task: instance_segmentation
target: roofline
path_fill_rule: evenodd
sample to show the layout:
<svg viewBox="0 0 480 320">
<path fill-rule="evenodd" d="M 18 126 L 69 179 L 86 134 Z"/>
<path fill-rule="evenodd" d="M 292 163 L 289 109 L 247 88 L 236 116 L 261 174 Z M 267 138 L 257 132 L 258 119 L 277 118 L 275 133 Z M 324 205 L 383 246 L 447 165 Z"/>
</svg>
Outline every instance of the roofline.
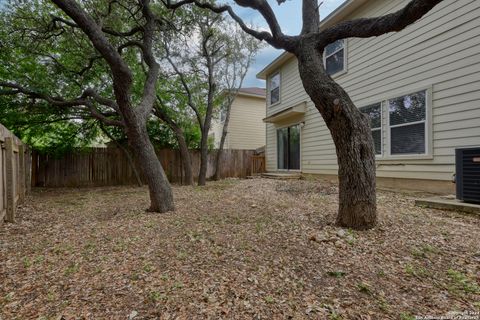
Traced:
<svg viewBox="0 0 480 320">
<path fill-rule="evenodd" d="M 245 96 L 259 98 L 266 99 L 266 95 L 261 95 L 250 93 L 241 92 L 237 92 L 237 95 L 240 96 Z"/>
<path fill-rule="evenodd" d="M 320 29 L 323 29 L 341 20 L 346 16 L 352 12 L 363 4 L 369 0 L 346 0 L 343 4 L 338 7 L 332 12 L 323 20 L 322 20 L 320 25 Z M 269 74 L 282 65 L 294 55 L 286 51 L 285 51 L 276 58 L 256 75 L 256 78 L 266 80 L 268 74 Z"/>
<path fill-rule="evenodd" d="M 278 56 L 269 64 L 265 67 L 258 73 L 256 74 L 256 78 L 266 80 L 268 74 L 269 74 L 276 69 L 281 65 L 282 65 L 287 61 L 294 56 L 292 53 L 285 51 L 283 53 Z"/>
<path fill-rule="evenodd" d="M 238 96 L 244 96 L 258 98 L 266 99 L 266 94 L 264 95 L 260 95 L 252 93 L 247 93 L 239 91 L 237 91 L 236 94 Z M 235 91 L 233 90 L 224 89 L 222 92 L 223 93 L 230 91 Z"/>
</svg>

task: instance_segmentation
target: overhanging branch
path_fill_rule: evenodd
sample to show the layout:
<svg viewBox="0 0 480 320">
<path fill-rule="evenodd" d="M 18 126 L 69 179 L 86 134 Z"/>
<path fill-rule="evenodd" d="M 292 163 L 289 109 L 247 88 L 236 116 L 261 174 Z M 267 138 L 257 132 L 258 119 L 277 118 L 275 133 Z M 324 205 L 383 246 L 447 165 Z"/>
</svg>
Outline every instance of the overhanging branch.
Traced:
<svg viewBox="0 0 480 320">
<path fill-rule="evenodd" d="M 251 28 L 236 14 L 231 6 L 227 5 L 222 5 L 218 6 L 210 3 L 199 0 L 183 0 L 173 3 L 169 0 L 164 1 L 164 3 L 167 8 L 176 9 L 184 5 L 193 4 L 201 8 L 208 9 L 216 13 L 228 13 L 233 20 L 240 26 L 243 31 L 258 39 L 258 40 L 265 41 L 277 49 L 284 49 L 288 51 L 293 52 L 299 39 L 294 36 L 288 36 L 283 34 L 279 24 L 272 9 L 266 0 L 234 0 L 238 5 L 259 11 L 265 19 L 270 27 L 271 33 L 266 31 L 258 31 Z"/>
<path fill-rule="evenodd" d="M 100 96 L 92 89 L 88 89 L 83 92 L 80 97 L 68 100 L 63 98 L 50 96 L 46 94 L 33 91 L 15 83 L 5 82 L 0 82 L 0 87 L 10 88 L 9 93 L 14 91 L 18 94 L 22 94 L 30 98 L 43 100 L 53 106 L 61 108 L 70 108 L 77 107 L 77 109 L 82 109 L 86 106 L 92 116 L 108 125 L 119 126 L 123 127 L 124 125 L 123 121 L 110 118 L 111 114 L 105 114 L 101 112 L 94 106 L 93 101 L 112 108 L 118 112 L 118 107 L 114 101 Z M 115 116 L 119 114 L 116 111 Z"/>
<path fill-rule="evenodd" d="M 331 43 L 337 40 L 351 37 L 364 38 L 379 36 L 391 32 L 398 32 L 420 19 L 443 0 L 413 0 L 402 9 L 397 12 L 374 18 L 363 18 L 349 21 L 341 22 L 335 25 L 315 34 L 314 38 L 320 48 L 322 48 Z"/>
<path fill-rule="evenodd" d="M 102 27 L 101 30 L 105 33 L 113 36 L 122 37 L 127 37 L 132 36 L 140 32 L 143 32 L 143 27 L 141 26 L 136 26 L 129 30 L 124 32 L 120 31 L 116 31 L 106 27 Z M 56 16 L 52 15 L 52 19 L 51 24 L 55 28 L 58 22 L 59 22 L 73 28 L 77 28 L 80 29 L 79 24 L 78 26 L 75 22 Z"/>
</svg>

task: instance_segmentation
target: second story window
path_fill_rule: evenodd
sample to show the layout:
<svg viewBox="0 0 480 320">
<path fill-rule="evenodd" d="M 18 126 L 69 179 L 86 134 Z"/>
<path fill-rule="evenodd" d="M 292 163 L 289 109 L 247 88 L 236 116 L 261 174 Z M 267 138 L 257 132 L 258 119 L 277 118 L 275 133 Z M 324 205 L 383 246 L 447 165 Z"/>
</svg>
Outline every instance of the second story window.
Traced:
<svg viewBox="0 0 480 320">
<path fill-rule="evenodd" d="M 346 54 L 345 53 L 345 40 L 341 39 L 334 42 L 325 47 L 324 54 L 324 62 L 327 74 L 332 75 L 344 71 L 346 66 L 345 59 Z"/>
<path fill-rule="evenodd" d="M 277 73 L 272 76 L 271 77 L 269 83 L 269 89 L 270 105 L 272 105 L 280 101 L 280 73 Z"/>
</svg>

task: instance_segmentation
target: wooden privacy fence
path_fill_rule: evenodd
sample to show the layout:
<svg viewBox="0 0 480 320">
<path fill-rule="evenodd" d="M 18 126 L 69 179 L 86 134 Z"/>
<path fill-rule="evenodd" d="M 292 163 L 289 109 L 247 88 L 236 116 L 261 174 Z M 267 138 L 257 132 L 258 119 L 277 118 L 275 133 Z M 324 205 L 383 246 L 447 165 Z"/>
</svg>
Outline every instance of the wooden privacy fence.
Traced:
<svg viewBox="0 0 480 320">
<path fill-rule="evenodd" d="M 92 148 L 86 151 L 75 152 L 59 157 L 34 153 L 32 159 L 32 182 L 33 186 L 48 187 L 70 187 L 93 186 L 126 185 L 136 183 L 135 175 L 123 151 L 118 148 L 108 147 L 110 148 Z M 244 178 L 252 173 L 252 157 L 256 151 L 250 150 L 224 150 L 222 156 L 220 178 L 235 177 Z M 170 183 L 184 183 L 185 174 L 179 150 L 164 149 L 156 151 Z M 190 150 L 194 175 L 198 175 L 200 164 L 200 152 L 196 150 Z M 214 175 L 216 151 L 210 151 L 208 159 L 207 179 Z"/>
<path fill-rule="evenodd" d="M 252 163 L 252 173 L 253 175 L 257 175 L 263 173 L 267 172 L 266 171 L 265 155 L 254 155 L 251 157 Z"/>
<path fill-rule="evenodd" d="M 0 221 L 15 222 L 15 214 L 17 205 L 23 201 L 26 195 L 30 190 L 31 158 L 30 151 L 26 145 L 22 143 L 20 139 L 15 136 L 3 126 L 0 124 L 0 141 L 1 145 L 0 160 Z"/>
</svg>

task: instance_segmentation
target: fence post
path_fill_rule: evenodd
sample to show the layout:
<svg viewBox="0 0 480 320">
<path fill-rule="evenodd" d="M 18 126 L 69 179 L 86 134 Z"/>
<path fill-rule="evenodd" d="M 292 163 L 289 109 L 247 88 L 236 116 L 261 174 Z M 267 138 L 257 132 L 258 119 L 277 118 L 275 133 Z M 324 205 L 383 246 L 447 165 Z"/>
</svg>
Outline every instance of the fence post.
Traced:
<svg viewBox="0 0 480 320">
<path fill-rule="evenodd" d="M 27 146 L 26 145 L 25 164 L 26 164 L 25 169 L 25 190 L 26 194 L 30 194 L 31 193 L 32 177 L 32 154 L 31 149 Z"/>
<path fill-rule="evenodd" d="M 31 154 L 31 180 L 30 185 L 31 187 L 35 187 L 37 186 L 38 164 L 38 156 L 36 151 L 32 149 Z"/>
<path fill-rule="evenodd" d="M 13 223 L 15 222 L 15 212 L 16 208 L 15 203 L 15 192 L 14 169 L 14 158 L 13 141 L 12 137 L 5 137 L 5 160 L 6 186 L 6 212 L 5 221 Z"/>
<path fill-rule="evenodd" d="M 19 202 L 23 202 L 25 198 L 26 191 L 25 180 L 26 172 L 25 151 L 25 147 L 23 144 L 19 144 L 18 147 L 19 162 L 18 164 L 19 170 L 18 168 L 19 180 L 18 178 L 19 183 L 18 188 Z"/>
</svg>

